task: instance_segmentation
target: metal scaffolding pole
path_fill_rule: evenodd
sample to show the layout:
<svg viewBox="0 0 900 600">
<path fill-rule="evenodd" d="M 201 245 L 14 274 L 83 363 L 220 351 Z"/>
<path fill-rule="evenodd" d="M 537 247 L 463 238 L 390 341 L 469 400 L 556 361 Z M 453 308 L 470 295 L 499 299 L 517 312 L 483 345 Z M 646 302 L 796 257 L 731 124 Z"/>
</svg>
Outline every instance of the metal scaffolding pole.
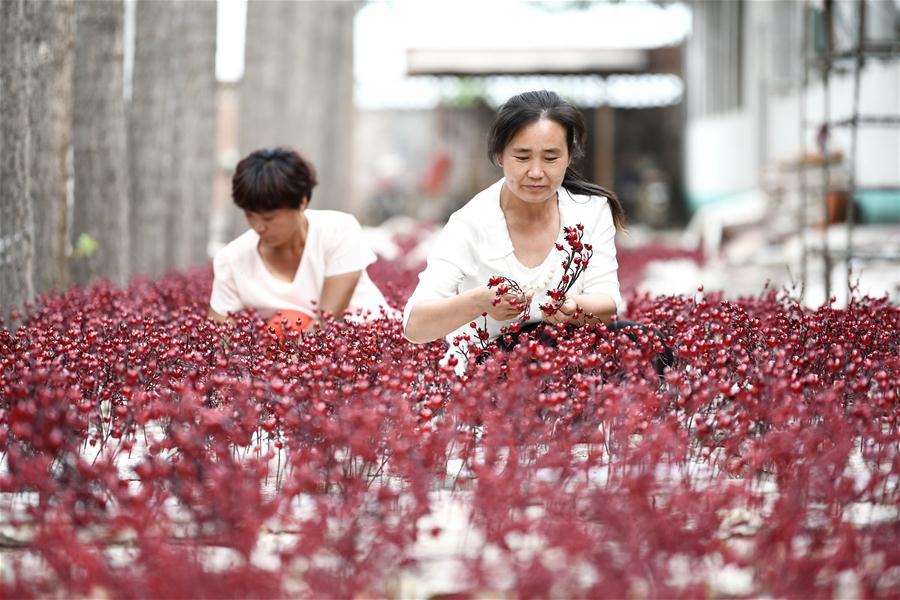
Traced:
<svg viewBox="0 0 900 600">
<path fill-rule="evenodd" d="M 859 0 L 857 36 L 855 47 L 855 57 L 853 75 L 853 97 L 851 118 L 853 122 L 850 132 L 850 147 L 848 161 L 848 204 L 846 210 L 846 280 L 848 304 L 851 297 L 852 288 L 853 238 L 855 219 L 856 164 L 858 142 L 858 125 L 860 102 L 861 73 L 865 62 L 863 49 L 866 33 L 865 29 L 866 15 L 866 0 Z"/>
<path fill-rule="evenodd" d="M 805 0 L 801 16 L 802 40 L 803 45 L 800 54 L 802 61 L 802 76 L 799 94 L 799 112 L 800 160 L 797 171 L 800 200 L 797 204 L 797 217 L 800 248 L 800 296 L 801 302 L 805 294 L 808 277 L 808 258 L 806 232 L 807 213 L 806 208 L 806 199 L 809 193 L 807 175 L 804 163 L 807 152 L 806 138 L 808 129 L 806 103 L 806 96 L 809 80 L 810 49 L 811 45 L 809 32 L 810 6 L 810 0 Z"/>
<path fill-rule="evenodd" d="M 840 29 L 848 30 L 855 24 L 856 38 L 849 49 L 835 49 L 834 32 L 842 13 L 835 10 L 835 0 L 823 0 L 821 11 L 821 46 L 817 46 L 811 35 L 815 10 L 811 1 L 806 0 L 803 7 L 802 32 L 804 65 L 799 95 L 800 141 L 801 158 L 806 156 L 807 143 L 806 135 L 812 125 L 818 125 L 818 144 L 821 155 L 821 192 L 809 184 L 807 172 L 801 167 L 798 174 L 801 199 L 798 208 L 799 238 L 801 249 L 800 279 L 802 295 L 809 276 L 808 265 L 811 253 L 810 240 L 806 231 L 807 219 L 806 197 L 815 198 L 822 203 L 821 254 L 824 273 L 825 300 L 830 300 L 832 293 L 831 273 L 834 265 L 843 263 L 846 267 L 846 285 L 848 302 L 853 289 L 853 269 L 857 262 L 871 260 L 900 260 L 900 252 L 872 252 L 856 248 L 855 229 L 858 219 L 856 203 L 859 187 L 857 173 L 860 127 L 900 127 L 900 115 L 861 115 L 862 73 L 868 59 L 891 60 L 900 57 L 900 40 L 883 43 L 870 43 L 867 39 L 866 23 L 869 6 L 868 0 L 857 0 L 856 22 Z M 837 221 L 838 213 L 830 211 L 829 196 L 833 191 L 831 182 L 833 171 L 830 138 L 833 130 L 848 126 L 850 143 L 847 161 L 847 203 L 844 213 L 846 248 L 839 251 L 831 249 L 828 234 L 831 221 Z M 852 73 L 852 95 L 850 116 L 833 120 L 831 113 L 831 74 L 848 72 Z M 821 123 L 814 123 L 809 120 L 807 98 L 810 81 L 810 69 L 814 67 L 818 70 L 821 80 L 823 98 Z"/>
<path fill-rule="evenodd" d="M 830 127 L 830 76 L 832 65 L 834 0 L 825 0 L 823 20 L 825 47 L 824 57 L 820 62 L 823 92 L 823 110 L 822 129 L 820 133 L 820 148 L 823 160 L 822 181 L 822 192 L 823 196 L 822 209 L 823 213 L 822 240 L 822 252 L 824 276 L 824 286 L 826 302 L 831 300 L 831 277 L 832 263 L 828 237 L 829 221 L 828 199 L 830 184 L 830 147 L 829 143 Z"/>
</svg>

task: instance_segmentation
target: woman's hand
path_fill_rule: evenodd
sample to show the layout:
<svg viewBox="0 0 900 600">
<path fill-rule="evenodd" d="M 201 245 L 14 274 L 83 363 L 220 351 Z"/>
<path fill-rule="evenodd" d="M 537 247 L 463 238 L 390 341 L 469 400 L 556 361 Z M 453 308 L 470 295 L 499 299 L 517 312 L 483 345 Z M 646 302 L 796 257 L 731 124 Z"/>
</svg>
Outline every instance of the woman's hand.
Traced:
<svg viewBox="0 0 900 600">
<path fill-rule="evenodd" d="M 542 317 L 545 322 L 553 324 L 561 323 L 592 324 L 602 322 L 608 324 L 617 311 L 617 307 L 614 300 L 610 296 L 603 294 L 586 294 L 576 295 L 565 296 L 564 302 L 554 313 L 549 316 L 542 312 Z"/>
<path fill-rule="evenodd" d="M 531 302 L 533 295 L 533 291 L 529 291 L 524 294 L 518 294 L 508 293 L 499 297 L 499 301 L 493 289 L 485 288 L 491 292 L 491 299 L 489 308 L 486 311 L 488 315 L 495 320 L 500 321 L 510 320 L 514 319 L 527 309 Z"/>
<path fill-rule="evenodd" d="M 486 313 L 495 320 L 506 321 L 514 319 L 529 307 L 534 293 L 530 291 L 523 294 L 507 294 L 500 297 L 499 302 L 494 303 L 497 299 L 495 290 L 486 286 L 473 288 L 461 293 L 445 298 L 421 300 L 412 306 L 404 332 L 405 337 L 415 343 L 425 343 L 444 336 L 477 319 Z"/>
<path fill-rule="evenodd" d="M 551 324 L 566 323 L 575 320 L 578 313 L 578 305 L 575 300 L 567 296 L 563 302 L 553 314 L 547 315 L 542 312 L 542 317 L 544 321 Z"/>
</svg>

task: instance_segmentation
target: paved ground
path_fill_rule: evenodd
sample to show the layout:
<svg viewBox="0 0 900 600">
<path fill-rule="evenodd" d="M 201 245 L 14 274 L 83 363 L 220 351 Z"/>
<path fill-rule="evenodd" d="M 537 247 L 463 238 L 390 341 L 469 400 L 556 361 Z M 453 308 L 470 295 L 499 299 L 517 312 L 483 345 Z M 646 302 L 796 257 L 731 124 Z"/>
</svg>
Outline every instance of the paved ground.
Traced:
<svg viewBox="0 0 900 600">
<path fill-rule="evenodd" d="M 797 235 L 774 241 L 768 239 L 766 229 L 759 227 L 748 229 L 731 237 L 724 237 L 717 255 L 706 256 L 703 266 L 686 259 L 649 263 L 639 289 L 655 294 L 686 294 L 694 292 L 700 284 L 707 290 L 723 290 L 728 297 L 759 294 L 766 285 L 793 290 L 795 294 L 800 294 L 802 275 L 802 243 Z M 900 224 L 858 225 L 854 230 L 852 272 L 851 279 L 858 285 L 859 293 L 877 297 L 887 296 L 895 303 L 900 304 Z M 817 307 L 826 301 L 824 262 L 822 258 L 823 230 L 810 229 L 807 234 L 807 263 L 803 302 L 810 307 Z M 836 298 L 836 305 L 845 307 L 847 298 L 847 263 L 840 258 L 846 253 L 847 242 L 846 229 L 843 225 L 834 225 L 826 232 L 829 249 L 837 257 L 831 269 L 831 295 Z M 622 241 L 627 244 L 641 244 L 656 240 L 678 247 L 695 248 L 698 242 L 690 233 L 682 230 L 652 231 L 637 227 Z"/>
</svg>

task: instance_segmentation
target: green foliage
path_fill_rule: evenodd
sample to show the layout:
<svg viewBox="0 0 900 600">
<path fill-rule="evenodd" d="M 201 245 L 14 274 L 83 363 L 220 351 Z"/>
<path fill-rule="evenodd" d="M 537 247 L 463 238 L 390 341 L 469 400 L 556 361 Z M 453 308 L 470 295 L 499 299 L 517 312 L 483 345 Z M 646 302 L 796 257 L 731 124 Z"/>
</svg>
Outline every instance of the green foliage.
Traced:
<svg viewBox="0 0 900 600">
<path fill-rule="evenodd" d="M 461 77 L 458 82 L 456 89 L 446 102 L 448 105 L 463 108 L 470 108 L 476 106 L 485 102 L 486 94 L 486 83 L 484 78 L 474 77 Z"/>
<path fill-rule="evenodd" d="M 90 235 L 85 233 L 81 233 L 76 242 L 73 254 L 73 258 L 80 258 L 89 257 L 97 251 L 99 245 L 96 239 Z"/>
</svg>

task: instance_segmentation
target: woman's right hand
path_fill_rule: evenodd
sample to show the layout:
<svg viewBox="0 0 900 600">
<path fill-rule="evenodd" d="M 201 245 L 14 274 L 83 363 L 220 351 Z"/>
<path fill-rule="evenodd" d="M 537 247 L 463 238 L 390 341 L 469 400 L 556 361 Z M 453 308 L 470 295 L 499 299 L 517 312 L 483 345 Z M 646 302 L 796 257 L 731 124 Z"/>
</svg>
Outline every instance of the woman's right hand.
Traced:
<svg viewBox="0 0 900 600">
<path fill-rule="evenodd" d="M 429 342 L 448 334 L 486 314 L 499 321 L 510 321 L 529 308 L 534 293 L 530 290 L 524 294 L 506 294 L 500 297 L 498 303 L 495 289 L 484 286 L 473 288 L 449 297 L 421 300 L 411 307 L 404 334 L 411 341 L 415 343 Z"/>
<path fill-rule="evenodd" d="M 514 319 L 529 307 L 533 296 L 533 291 L 529 291 L 524 294 L 519 294 L 507 293 L 498 298 L 494 289 L 485 287 L 489 294 L 488 308 L 485 312 L 493 319 L 499 321 L 505 321 Z"/>
</svg>

